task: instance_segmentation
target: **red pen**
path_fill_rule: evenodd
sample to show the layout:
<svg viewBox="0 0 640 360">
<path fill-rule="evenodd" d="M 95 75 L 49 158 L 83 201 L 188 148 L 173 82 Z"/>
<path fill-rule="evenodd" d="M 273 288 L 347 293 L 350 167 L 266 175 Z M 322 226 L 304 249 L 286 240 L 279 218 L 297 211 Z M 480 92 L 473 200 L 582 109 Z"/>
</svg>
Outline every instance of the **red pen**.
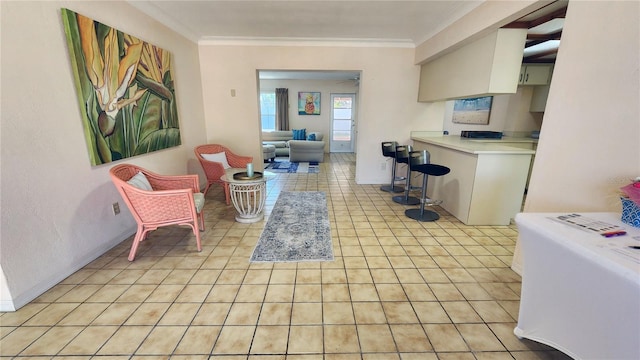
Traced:
<svg viewBox="0 0 640 360">
<path fill-rule="evenodd" d="M 609 237 L 621 236 L 626 234 L 626 231 L 625 231 L 619 230 L 621 231 L 617 231 L 609 232 L 601 234 L 602 236 Z"/>
</svg>

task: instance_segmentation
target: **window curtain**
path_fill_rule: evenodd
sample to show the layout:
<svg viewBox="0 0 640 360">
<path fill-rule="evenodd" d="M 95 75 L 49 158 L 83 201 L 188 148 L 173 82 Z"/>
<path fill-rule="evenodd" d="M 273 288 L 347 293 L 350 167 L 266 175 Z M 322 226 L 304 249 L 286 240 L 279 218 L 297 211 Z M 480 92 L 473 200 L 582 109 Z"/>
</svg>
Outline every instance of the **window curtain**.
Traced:
<svg viewBox="0 0 640 360">
<path fill-rule="evenodd" d="M 276 88 L 275 97 L 276 95 L 276 130 L 289 130 L 289 117 L 288 88 Z"/>
</svg>

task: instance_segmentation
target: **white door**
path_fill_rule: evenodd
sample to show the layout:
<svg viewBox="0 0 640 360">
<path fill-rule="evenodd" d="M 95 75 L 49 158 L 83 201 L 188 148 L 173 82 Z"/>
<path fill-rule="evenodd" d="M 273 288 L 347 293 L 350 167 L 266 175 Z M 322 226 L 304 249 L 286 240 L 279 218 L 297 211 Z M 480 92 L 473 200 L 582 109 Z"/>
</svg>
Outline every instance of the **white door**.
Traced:
<svg viewBox="0 0 640 360">
<path fill-rule="evenodd" d="M 331 123 L 330 142 L 330 152 L 354 152 L 355 132 L 355 94 L 331 94 L 332 113 L 331 114 L 332 119 Z"/>
</svg>

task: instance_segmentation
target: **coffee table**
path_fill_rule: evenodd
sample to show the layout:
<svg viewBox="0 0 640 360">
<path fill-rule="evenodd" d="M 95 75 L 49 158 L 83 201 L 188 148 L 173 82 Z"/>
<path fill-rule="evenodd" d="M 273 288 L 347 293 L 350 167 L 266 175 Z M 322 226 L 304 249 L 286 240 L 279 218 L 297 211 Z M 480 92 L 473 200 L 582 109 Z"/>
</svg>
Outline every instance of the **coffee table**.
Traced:
<svg viewBox="0 0 640 360">
<path fill-rule="evenodd" d="M 276 174 L 267 171 L 261 172 L 255 172 L 253 177 L 248 177 L 246 173 L 246 169 L 240 168 L 231 168 L 226 170 L 225 175 L 221 176 L 221 180 L 229 184 L 230 196 L 232 202 L 237 212 L 235 220 L 241 223 L 252 223 L 260 221 L 264 219 L 263 209 L 266 198 L 266 182 L 276 177 Z"/>
</svg>

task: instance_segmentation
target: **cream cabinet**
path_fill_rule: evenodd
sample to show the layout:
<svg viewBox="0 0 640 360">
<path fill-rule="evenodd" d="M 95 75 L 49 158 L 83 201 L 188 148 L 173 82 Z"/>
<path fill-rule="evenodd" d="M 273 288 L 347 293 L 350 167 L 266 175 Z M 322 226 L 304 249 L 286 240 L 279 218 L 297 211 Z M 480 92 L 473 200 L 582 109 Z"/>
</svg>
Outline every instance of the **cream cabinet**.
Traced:
<svg viewBox="0 0 640 360">
<path fill-rule="evenodd" d="M 534 87 L 530 107 L 530 112 L 544 112 L 545 110 L 550 87 L 549 85 L 543 85 Z"/>
<path fill-rule="evenodd" d="M 545 85 L 549 84 L 551 78 L 552 68 L 553 66 L 549 64 L 523 64 L 521 67 L 518 85 Z"/>
<path fill-rule="evenodd" d="M 522 52 L 526 39 L 526 29 L 498 29 L 479 39 L 433 60 L 421 65 L 418 99 L 421 102 L 430 102 L 497 94 L 516 94 L 518 84 L 518 70 L 522 63 Z"/>
<path fill-rule="evenodd" d="M 414 150 L 429 150 L 432 162 L 449 167 L 452 171 L 444 176 L 429 178 L 427 193 L 430 198 L 442 200 L 441 207 L 467 225 L 509 225 L 517 213 L 521 212 L 527 179 L 532 157 L 531 143 L 520 143 L 516 146 L 509 146 L 498 143 L 486 143 L 467 140 L 452 140 L 453 137 L 444 137 L 442 141 L 435 137 L 426 137 L 421 140 L 412 137 Z"/>
</svg>

